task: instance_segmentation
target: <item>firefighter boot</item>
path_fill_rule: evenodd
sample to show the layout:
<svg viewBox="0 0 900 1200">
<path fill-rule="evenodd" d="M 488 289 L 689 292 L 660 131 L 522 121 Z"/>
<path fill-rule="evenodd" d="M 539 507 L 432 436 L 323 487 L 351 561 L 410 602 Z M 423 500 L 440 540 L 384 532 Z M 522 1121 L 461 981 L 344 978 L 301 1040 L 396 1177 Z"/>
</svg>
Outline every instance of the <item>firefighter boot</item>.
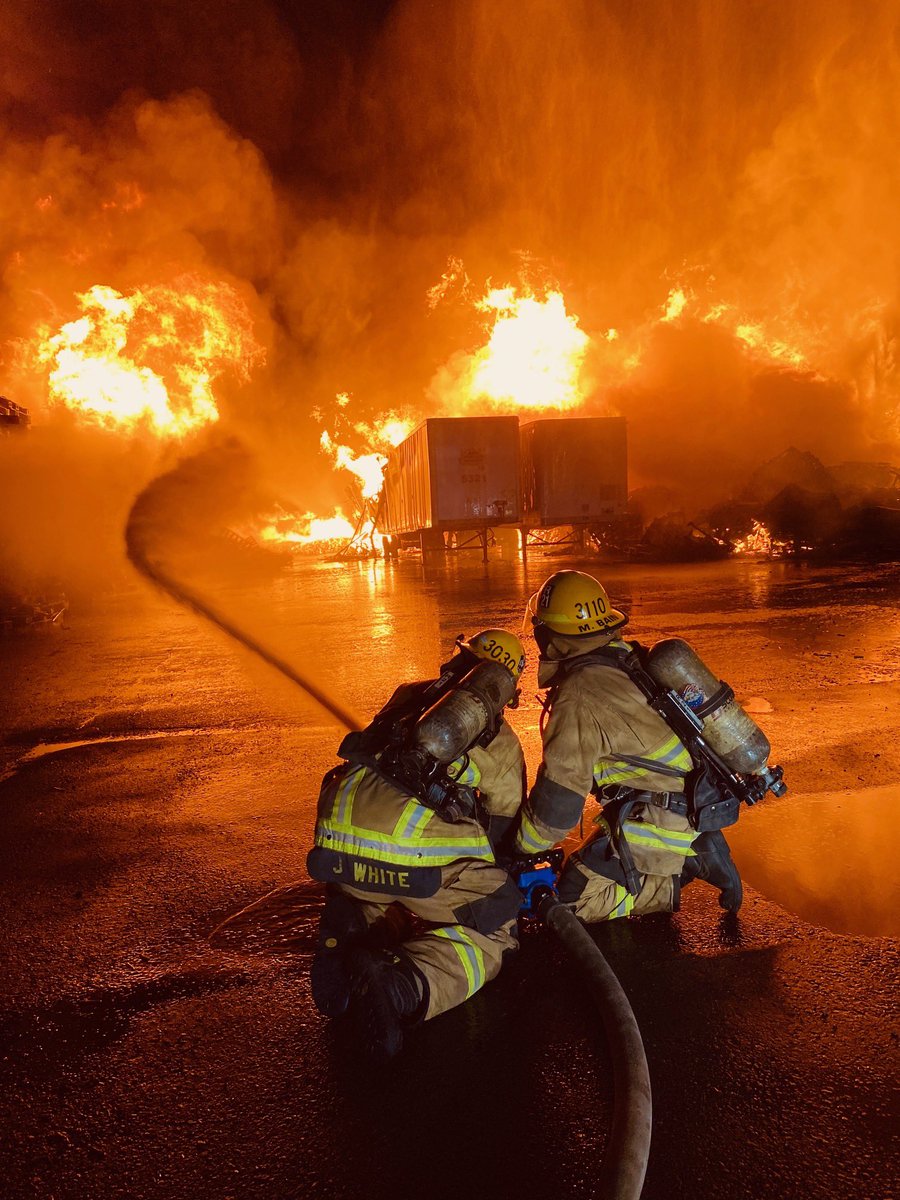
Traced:
<svg viewBox="0 0 900 1200">
<path fill-rule="evenodd" d="M 702 879 L 720 890 L 719 905 L 728 912 L 737 912 L 742 902 L 742 885 L 738 871 L 731 857 L 727 843 L 721 831 L 711 831 L 699 835 L 693 843 L 694 856 L 687 858 L 680 879 L 681 888 L 697 878 Z"/>
<path fill-rule="evenodd" d="M 327 884 L 325 905 L 320 920 L 316 952 L 311 965 L 311 988 L 315 1006 L 323 1014 L 332 1017 L 340 1016 L 347 1010 L 350 996 L 350 979 L 348 965 L 348 951 L 366 937 L 367 925 L 359 906 L 348 896 Z"/>
<path fill-rule="evenodd" d="M 364 1048 L 373 1059 L 383 1062 L 395 1057 L 402 1047 L 403 1029 L 416 1023 L 426 1012 L 428 999 L 427 981 L 405 957 L 388 950 L 374 950 L 359 946 L 350 953 L 351 994 L 350 1004 Z"/>
</svg>

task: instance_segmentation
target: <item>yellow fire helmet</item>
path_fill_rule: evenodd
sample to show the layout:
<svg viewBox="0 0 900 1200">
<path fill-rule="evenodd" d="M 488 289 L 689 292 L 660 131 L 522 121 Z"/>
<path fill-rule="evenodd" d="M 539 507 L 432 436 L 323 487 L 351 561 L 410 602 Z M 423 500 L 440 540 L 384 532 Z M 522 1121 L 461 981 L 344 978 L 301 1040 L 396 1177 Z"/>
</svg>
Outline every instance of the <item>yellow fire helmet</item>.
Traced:
<svg viewBox="0 0 900 1200">
<path fill-rule="evenodd" d="M 459 641 L 459 645 L 480 659 L 497 662 L 506 667 L 517 682 L 525 665 L 525 653 L 521 640 L 515 635 L 503 629 L 487 629 L 476 634 L 467 641 Z"/>
<path fill-rule="evenodd" d="M 627 623 L 627 616 L 611 606 L 607 593 L 600 583 L 590 575 L 578 571 L 566 570 L 552 574 L 530 599 L 527 611 L 534 625 L 542 625 L 559 634 L 575 637 L 614 631 Z"/>
</svg>

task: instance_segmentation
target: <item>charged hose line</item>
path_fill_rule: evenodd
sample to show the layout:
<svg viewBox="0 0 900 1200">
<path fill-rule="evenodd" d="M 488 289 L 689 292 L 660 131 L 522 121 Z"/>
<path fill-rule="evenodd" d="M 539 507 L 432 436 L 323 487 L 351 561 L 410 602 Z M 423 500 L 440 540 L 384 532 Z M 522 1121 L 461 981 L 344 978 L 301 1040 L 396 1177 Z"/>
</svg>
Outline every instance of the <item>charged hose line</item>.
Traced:
<svg viewBox="0 0 900 1200">
<path fill-rule="evenodd" d="M 363 727 L 358 717 L 283 659 L 221 613 L 207 600 L 199 595 L 188 586 L 170 576 L 160 564 L 151 562 L 138 541 L 130 519 L 125 534 L 128 558 L 139 571 L 173 598 L 204 617 L 226 634 L 257 655 L 272 667 L 303 690 L 324 709 L 349 730 L 359 730 Z"/>
<path fill-rule="evenodd" d="M 613 1061 L 614 1109 L 610 1141 L 600 1169 L 600 1200 L 639 1200 L 646 1172 L 651 1140 L 652 1104 L 649 1071 L 639 1027 L 625 992 L 603 955 L 578 918 L 548 890 L 535 904 L 540 919 L 555 935 L 581 970 L 601 1015 Z"/>
</svg>

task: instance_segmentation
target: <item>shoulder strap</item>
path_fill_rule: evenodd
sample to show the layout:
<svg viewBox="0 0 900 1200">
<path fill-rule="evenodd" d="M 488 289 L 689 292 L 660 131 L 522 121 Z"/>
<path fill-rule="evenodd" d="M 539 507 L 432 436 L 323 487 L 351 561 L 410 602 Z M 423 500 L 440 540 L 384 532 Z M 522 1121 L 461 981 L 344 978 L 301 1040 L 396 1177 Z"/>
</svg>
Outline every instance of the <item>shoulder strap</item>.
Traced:
<svg viewBox="0 0 900 1200">
<path fill-rule="evenodd" d="M 621 646 L 609 645 L 600 649 L 560 662 L 557 673 L 561 680 L 569 675 L 581 669 L 595 665 L 617 668 L 633 677 L 635 672 L 642 669 L 642 661 L 647 652 L 644 646 L 635 641 Z"/>
</svg>

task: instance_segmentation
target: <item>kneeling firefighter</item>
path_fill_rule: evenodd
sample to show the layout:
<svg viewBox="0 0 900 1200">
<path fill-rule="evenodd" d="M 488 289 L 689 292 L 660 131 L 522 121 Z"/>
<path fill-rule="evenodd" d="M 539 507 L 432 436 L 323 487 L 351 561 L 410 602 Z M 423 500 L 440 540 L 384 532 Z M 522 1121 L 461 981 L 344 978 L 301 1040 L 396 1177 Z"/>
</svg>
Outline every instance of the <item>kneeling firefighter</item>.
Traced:
<svg viewBox="0 0 900 1200">
<path fill-rule="evenodd" d="M 531 856 L 561 840 L 581 820 L 586 794 L 591 791 L 603 805 L 593 834 L 568 858 L 559 881 L 559 898 L 587 923 L 633 914 L 678 910 L 681 888 L 699 877 L 719 889 L 719 905 L 735 913 L 742 903 L 742 884 L 721 829 L 737 821 L 741 801 L 752 805 L 769 791 L 784 794 L 781 767 L 768 768 L 769 741 L 736 702 L 731 688 L 715 678 L 686 643 L 676 638 L 658 643 L 650 650 L 618 636 L 628 618 L 612 606 L 601 583 L 580 571 L 562 571 L 550 576 L 527 605 L 540 653 L 538 684 L 549 688 L 542 731 L 543 757 L 534 786 L 522 810 L 516 837 L 516 852 Z"/>
<path fill-rule="evenodd" d="M 515 920 L 522 900 L 517 886 L 494 858 L 505 836 L 509 837 L 525 794 L 525 763 L 519 740 L 503 718 L 504 709 L 518 704 L 517 682 L 526 661 L 520 639 L 505 630 L 487 629 L 466 642 L 458 638 L 455 653 L 437 679 L 402 685 L 364 731 L 346 735 L 337 753 L 346 761 L 325 775 L 318 803 L 315 843 L 306 863 L 311 876 L 326 883 L 326 897 L 311 974 L 313 999 L 320 1012 L 333 1017 L 352 1011 L 371 1054 L 389 1059 L 401 1048 L 403 1029 L 462 1003 L 499 972 L 503 952 L 517 948 Z"/>
</svg>

